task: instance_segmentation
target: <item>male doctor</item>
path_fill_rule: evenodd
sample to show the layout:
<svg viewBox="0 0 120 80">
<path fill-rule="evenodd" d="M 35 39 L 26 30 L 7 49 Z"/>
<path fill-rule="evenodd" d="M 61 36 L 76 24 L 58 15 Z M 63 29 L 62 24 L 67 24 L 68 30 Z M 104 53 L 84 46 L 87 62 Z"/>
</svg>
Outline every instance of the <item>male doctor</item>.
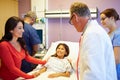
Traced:
<svg viewBox="0 0 120 80">
<path fill-rule="evenodd" d="M 96 20 L 91 20 L 90 10 L 89 9 L 87 5 L 83 3 L 79 2 L 76 2 L 71 5 L 70 10 L 71 17 L 69 23 L 70 21 L 70 24 L 74 25 L 74 26 L 78 32 L 82 32 L 82 40 L 80 42 L 81 45 L 80 48 L 79 54 L 81 55 L 77 57 L 81 58 L 79 60 L 80 72 L 78 79 L 80 78 L 80 80 L 117 80 L 116 75 L 115 61 L 114 56 L 113 49 L 110 38 L 109 37 L 104 29 L 98 24 Z"/>
</svg>

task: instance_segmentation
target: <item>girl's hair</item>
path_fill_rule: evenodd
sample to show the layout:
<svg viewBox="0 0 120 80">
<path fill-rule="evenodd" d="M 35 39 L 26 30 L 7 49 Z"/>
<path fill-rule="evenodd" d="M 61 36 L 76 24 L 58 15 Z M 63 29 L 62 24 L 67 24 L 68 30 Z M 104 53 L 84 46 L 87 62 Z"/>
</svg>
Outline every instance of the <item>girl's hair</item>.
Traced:
<svg viewBox="0 0 120 80">
<path fill-rule="evenodd" d="M 14 16 L 10 17 L 6 22 L 5 27 L 5 33 L 1 40 L 0 41 L 0 42 L 5 41 L 11 41 L 13 37 L 12 33 L 9 31 L 13 30 L 14 30 L 14 29 L 17 25 L 19 22 L 23 22 L 22 23 L 24 27 L 24 21 L 18 17 Z M 26 50 L 27 50 L 25 44 L 24 40 L 22 39 L 24 38 L 18 38 L 18 40 L 17 40 L 20 44 L 23 49 Z"/>
<path fill-rule="evenodd" d="M 68 56 L 70 51 L 69 52 L 69 47 L 64 43 L 59 43 L 56 48 L 56 51 L 60 45 L 63 45 L 67 54 L 63 56 L 66 57 Z M 52 54 L 52 57 L 57 57 L 57 53 L 56 52 L 53 56 Z"/>
<path fill-rule="evenodd" d="M 115 21 L 120 20 L 119 15 L 115 9 L 113 8 L 108 8 L 110 9 L 106 9 L 99 14 L 105 14 L 106 17 L 111 18 L 109 17 L 114 17 Z"/>
</svg>

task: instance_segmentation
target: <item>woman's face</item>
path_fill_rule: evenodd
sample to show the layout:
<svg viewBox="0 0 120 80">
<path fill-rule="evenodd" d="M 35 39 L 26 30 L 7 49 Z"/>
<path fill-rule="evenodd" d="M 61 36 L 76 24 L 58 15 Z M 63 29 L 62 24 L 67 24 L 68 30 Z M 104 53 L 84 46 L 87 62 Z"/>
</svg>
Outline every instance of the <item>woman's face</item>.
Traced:
<svg viewBox="0 0 120 80">
<path fill-rule="evenodd" d="M 22 37 L 24 31 L 22 22 L 18 22 L 17 26 L 12 30 L 10 32 L 12 33 L 13 37 L 20 38 L 18 37 Z"/>
<path fill-rule="evenodd" d="M 113 18 L 111 16 L 110 18 L 106 17 L 106 15 L 105 14 L 101 14 L 100 16 L 101 20 L 101 24 L 106 28 L 110 28 L 113 23 Z"/>
<path fill-rule="evenodd" d="M 65 49 L 63 45 L 61 45 L 56 49 L 57 57 L 60 58 L 64 58 L 64 55 L 67 54 Z"/>
</svg>

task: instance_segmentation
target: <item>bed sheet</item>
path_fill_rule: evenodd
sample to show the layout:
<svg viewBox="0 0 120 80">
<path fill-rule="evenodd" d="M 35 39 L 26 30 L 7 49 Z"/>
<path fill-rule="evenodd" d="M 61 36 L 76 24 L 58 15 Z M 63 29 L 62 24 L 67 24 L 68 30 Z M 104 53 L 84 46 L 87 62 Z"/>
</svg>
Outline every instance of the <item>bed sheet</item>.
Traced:
<svg viewBox="0 0 120 80">
<path fill-rule="evenodd" d="M 71 61 L 73 68 L 73 72 L 72 72 L 70 77 L 69 78 L 67 77 L 63 77 L 51 78 L 47 78 L 48 74 L 52 73 L 52 71 L 47 71 L 43 73 L 39 76 L 33 79 L 26 79 L 29 80 L 77 80 L 76 77 L 76 64 L 78 53 L 79 47 L 79 43 L 77 42 L 63 41 L 58 41 L 56 42 L 52 42 L 52 43 L 46 54 L 43 59 L 44 60 L 48 59 L 48 57 L 49 57 L 53 54 L 55 53 L 56 48 L 59 43 L 64 43 L 68 45 L 70 50 L 70 53 L 68 57 Z M 40 69 L 41 67 L 41 65 L 39 65 L 35 68 L 37 69 L 35 69 L 31 72 L 29 74 L 33 73 Z M 20 79 L 26 80 L 22 78 L 19 78 L 15 80 L 22 80 Z"/>
<path fill-rule="evenodd" d="M 31 79 L 25 79 L 21 77 L 20 77 L 15 80 L 77 80 L 76 75 L 76 73 L 74 72 L 71 73 L 70 77 L 62 77 L 52 78 L 48 78 L 48 75 L 55 72 L 52 71 L 47 71 L 43 73 L 39 76 L 35 78 Z M 29 73 L 30 74 L 35 72 L 37 71 L 31 71 L 33 72 Z"/>
</svg>

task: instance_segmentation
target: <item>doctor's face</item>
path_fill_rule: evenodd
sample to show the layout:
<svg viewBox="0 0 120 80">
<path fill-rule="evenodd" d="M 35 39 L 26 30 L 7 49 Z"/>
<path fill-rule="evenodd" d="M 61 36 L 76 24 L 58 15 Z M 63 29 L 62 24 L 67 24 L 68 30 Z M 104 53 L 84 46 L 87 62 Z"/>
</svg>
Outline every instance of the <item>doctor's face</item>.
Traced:
<svg viewBox="0 0 120 80">
<path fill-rule="evenodd" d="M 30 25 L 32 25 L 36 22 L 36 18 L 30 18 Z"/>
<path fill-rule="evenodd" d="M 74 13 L 74 15 L 73 13 L 69 21 L 69 22 L 72 26 L 73 24 L 75 28 L 78 32 L 82 32 L 83 31 L 84 25 L 82 24 L 83 20 L 82 22 L 83 18 L 84 17 L 81 17 Z"/>
</svg>

